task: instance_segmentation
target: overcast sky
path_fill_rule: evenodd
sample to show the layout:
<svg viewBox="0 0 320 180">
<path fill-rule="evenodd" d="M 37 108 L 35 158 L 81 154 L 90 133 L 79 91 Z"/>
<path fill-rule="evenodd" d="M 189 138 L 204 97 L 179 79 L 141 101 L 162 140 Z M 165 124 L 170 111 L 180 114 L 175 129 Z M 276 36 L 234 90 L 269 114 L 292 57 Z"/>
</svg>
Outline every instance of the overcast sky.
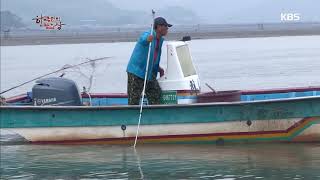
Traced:
<svg viewBox="0 0 320 180">
<path fill-rule="evenodd" d="M 126 19 L 131 18 L 130 22 L 145 23 L 147 16 L 151 9 L 154 9 L 162 16 L 168 17 L 168 21 L 172 20 L 178 23 L 188 23 L 188 20 L 193 23 L 221 24 L 244 23 L 257 23 L 280 22 L 280 13 L 299 13 L 301 18 L 301 22 L 320 22 L 320 0 L 1 0 L 1 10 L 9 10 L 27 20 L 36 15 L 43 13 L 56 15 L 61 15 L 71 21 L 87 18 L 104 20 L 109 18 L 109 22 L 115 23 Z M 187 18 L 190 16 L 191 20 Z M 137 22 L 135 20 L 140 18 Z"/>
<path fill-rule="evenodd" d="M 258 21 L 267 22 L 280 22 L 280 13 L 284 12 L 301 13 L 301 21 L 320 21 L 320 0 L 137 0 L 133 2 L 132 0 L 108 0 L 115 5 L 127 9 L 134 9 L 145 10 L 153 8 L 162 8 L 168 6 L 181 6 L 185 8 L 193 10 L 205 23 L 219 23 L 229 22 L 241 23 L 260 22 Z"/>
</svg>

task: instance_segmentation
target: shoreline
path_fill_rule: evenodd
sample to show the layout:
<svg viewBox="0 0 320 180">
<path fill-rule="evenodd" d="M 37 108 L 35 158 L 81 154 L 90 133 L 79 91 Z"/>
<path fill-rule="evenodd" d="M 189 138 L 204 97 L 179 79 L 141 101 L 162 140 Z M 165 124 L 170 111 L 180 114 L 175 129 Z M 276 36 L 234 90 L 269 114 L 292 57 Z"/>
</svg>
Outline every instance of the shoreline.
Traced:
<svg viewBox="0 0 320 180">
<path fill-rule="evenodd" d="M 9 46 L 32 45 L 42 45 L 65 44 L 72 44 L 95 43 L 101 43 L 124 42 L 135 42 L 139 36 L 143 31 L 137 32 L 117 32 L 95 33 L 91 33 L 76 35 L 57 34 L 45 36 L 36 36 L 36 35 L 20 37 L 1 37 L 1 46 Z M 194 32 L 189 32 L 185 31 L 181 32 L 170 32 L 166 38 L 166 40 L 181 40 L 183 36 L 191 36 L 191 39 L 214 39 L 237 38 L 244 38 L 267 37 L 292 36 L 301 36 L 320 35 L 320 29 L 314 28 L 315 29 L 281 30 L 261 30 L 239 31 L 222 31 Z"/>
</svg>

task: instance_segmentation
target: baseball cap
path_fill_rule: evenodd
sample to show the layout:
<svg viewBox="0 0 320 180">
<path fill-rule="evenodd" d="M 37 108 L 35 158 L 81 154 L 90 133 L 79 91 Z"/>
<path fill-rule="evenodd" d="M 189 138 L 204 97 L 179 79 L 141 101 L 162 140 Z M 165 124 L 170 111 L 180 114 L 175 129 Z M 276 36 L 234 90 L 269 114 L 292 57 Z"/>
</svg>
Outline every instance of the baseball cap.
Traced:
<svg viewBox="0 0 320 180">
<path fill-rule="evenodd" d="M 168 23 L 167 22 L 163 17 L 157 17 L 156 19 L 155 17 L 154 23 L 154 27 L 156 27 L 158 25 L 165 25 L 169 27 L 170 27 L 173 25 Z"/>
</svg>

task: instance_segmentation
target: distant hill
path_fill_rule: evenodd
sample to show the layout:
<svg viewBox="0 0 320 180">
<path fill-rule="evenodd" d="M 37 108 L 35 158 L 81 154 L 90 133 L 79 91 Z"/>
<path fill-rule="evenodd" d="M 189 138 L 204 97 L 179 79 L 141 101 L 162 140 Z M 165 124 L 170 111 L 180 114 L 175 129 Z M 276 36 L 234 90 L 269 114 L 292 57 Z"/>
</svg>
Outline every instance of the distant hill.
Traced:
<svg viewBox="0 0 320 180">
<path fill-rule="evenodd" d="M 0 11 L 1 22 L 0 27 L 1 25 L 1 31 L 5 31 L 9 29 L 16 28 L 24 27 L 25 26 L 22 22 L 22 19 L 15 14 L 9 11 Z"/>
<path fill-rule="evenodd" d="M 2 0 L 2 9 L 9 10 L 15 13 L 23 19 L 21 20 L 29 26 L 35 25 L 31 18 L 41 15 L 60 16 L 64 24 L 71 25 L 101 25 L 105 26 L 134 25 L 144 25 L 150 23 L 151 16 L 148 9 L 144 10 L 126 10 L 118 8 L 108 1 L 104 0 L 88 0 L 84 1 L 74 0 L 63 1 L 41 0 L 29 0 L 25 1 L 17 0 Z M 176 6 L 172 6 L 160 9 L 157 15 L 165 15 L 169 22 L 173 22 L 183 24 L 197 23 L 198 19 L 197 15 L 191 10 Z"/>
<path fill-rule="evenodd" d="M 261 23 L 281 23 L 280 13 L 286 12 L 299 13 L 301 14 L 301 22 L 320 22 L 320 13 L 319 9 L 320 5 L 320 0 L 163 0 L 159 1 L 153 0 L 136 0 L 134 4 L 131 4 L 132 0 L 109 0 L 109 2 L 113 3 L 115 6 L 130 10 L 141 10 L 155 8 L 162 9 L 169 5 L 172 6 L 177 6 L 192 10 L 201 19 L 200 23 L 217 24 L 238 24 Z"/>
<path fill-rule="evenodd" d="M 134 25 L 145 25 L 150 23 L 150 10 L 155 9 L 158 16 L 164 16 L 170 22 L 174 24 L 237 24 L 260 23 L 282 23 L 280 16 L 281 13 L 297 13 L 301 14 L 301 22 L 320 22 L 320 12 L 319 14 L 320 1 L 314 0 L 221 0 L 163 0 L 159 1 L 153 0 L 53 0 L 1 0 L 1 11 L 8 10 L 13 13 L 22 18 L 23 23 L 30 27 L 37 27 L 31 19 L 41 14 L 61 17 L 63 22 L 69 25 L 94 25 L 111 26 Z"/>
</svg>

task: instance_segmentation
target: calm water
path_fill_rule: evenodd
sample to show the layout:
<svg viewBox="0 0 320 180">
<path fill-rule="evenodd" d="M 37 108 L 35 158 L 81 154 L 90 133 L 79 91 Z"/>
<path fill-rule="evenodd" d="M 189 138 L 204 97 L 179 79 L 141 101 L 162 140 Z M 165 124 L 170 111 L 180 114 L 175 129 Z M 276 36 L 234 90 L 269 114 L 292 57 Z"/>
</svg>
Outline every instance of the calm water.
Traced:
<svg viewBox="0 0 320 180">
<path fill-rule="evenodd" d="M 238 179 L 320 179 L 320 144 L 282 144 L 226 145 L 222 146 L 206 145 L 139 145 L 136 154 L 131 147 L 125 146 L 91 145 L 89 146 L 31 145 L 19 142 L 19 138 L 2 130 L 0 139 L 1 147 L 1 179 L 138 179 L 142 177 L 146 179 L 223 179 L 227 180 Z M 190 48 L 201 79 L 202 84 L 208 83 L 218 90 L 233 89 L 249 89 L 272 88 L 320 85 L 320 36 L 295 37 L 249 38 L 237 39 L 195 40 L 190 42 Z M 125 68 L 134 43 L 105 43 L 98 44 L 56 45 L 1 47 L 1 90 L 5 89 L 43 74 L 60 68 L 66 64 L 73 64 L 82 62 L 87 58 L 95 58 L 107 56 L 113 56 L 107 61 L 97 64 L 95 68 L 89 66 L 67 72 L 67 76 L 77 81 L 80 87 L 88 84 L 86 77 L 91 74 L 94 68 L 94 79 L 92 92 L 126 92 L 126 77 Z M 23 87 L 10 92 L 6 96 L 12 95 L 30 90 L 32 84 Z M 165 67 L 165 49 L 162 62 Z M 203 91 L 207 88 L 203 86 Z"/>
<path fill-rule="evenodd" d="M 93 145 L 87 146 L 82 145 L 70 146 L 65 145 L 61 146 L 57 145 L 9 145 L 1 146 L 1 164 L 2 178 L 31 179 L 138 179 L 142 177 L 145 179 L 223 179 L 227 180 L 238 179 L 320 179 L 320 144 L 271 144 L 261 145 L 227 145 L 223 146 L 207 145 L 144 145 L 138 146 L 136 154 L 132 147 L 124 146 Z"/>
<path fill-rule="evenodd" d="M 191 51 L 202 85 L 203 91 L 210 90 L 203 84 L 207 83 L 218 90 L 252 89 L 294 87 L 301 86 L 311 86 L 320 85 L 320 41 L 320 36 L 293 36 L 286 37 L 249 38 L 227 39 L 195 40 L 189 42 Z M 126 92 L 126 85 L 127 81 L 126 68 L 127 63 L 135 43 L 102 43 L 100 44 L 73 44 L 51 45 L 23 46 L 1 47 L 1 90 L 6 89 L 44 74 L 61 68 L 66 64 L 76 64 L 84 61 L 88 58 L 113 57 L 109 59 L 99 63 L 93 69 L 90 65 L 85 66 L 66 72 L 66 77 L 76 80 L 80 87 L 84 86 L 88 86 L 88 78 L 84 76 L 94 75 L 93 81 L 92 92 Z M 4 96 L 10 96 L 30 90 L 34 84 L 32 83 L 9 92 Z M 166 50 L 164 45 L 161 63 L 163 67 L 166 67 Z"/>
</svg>

